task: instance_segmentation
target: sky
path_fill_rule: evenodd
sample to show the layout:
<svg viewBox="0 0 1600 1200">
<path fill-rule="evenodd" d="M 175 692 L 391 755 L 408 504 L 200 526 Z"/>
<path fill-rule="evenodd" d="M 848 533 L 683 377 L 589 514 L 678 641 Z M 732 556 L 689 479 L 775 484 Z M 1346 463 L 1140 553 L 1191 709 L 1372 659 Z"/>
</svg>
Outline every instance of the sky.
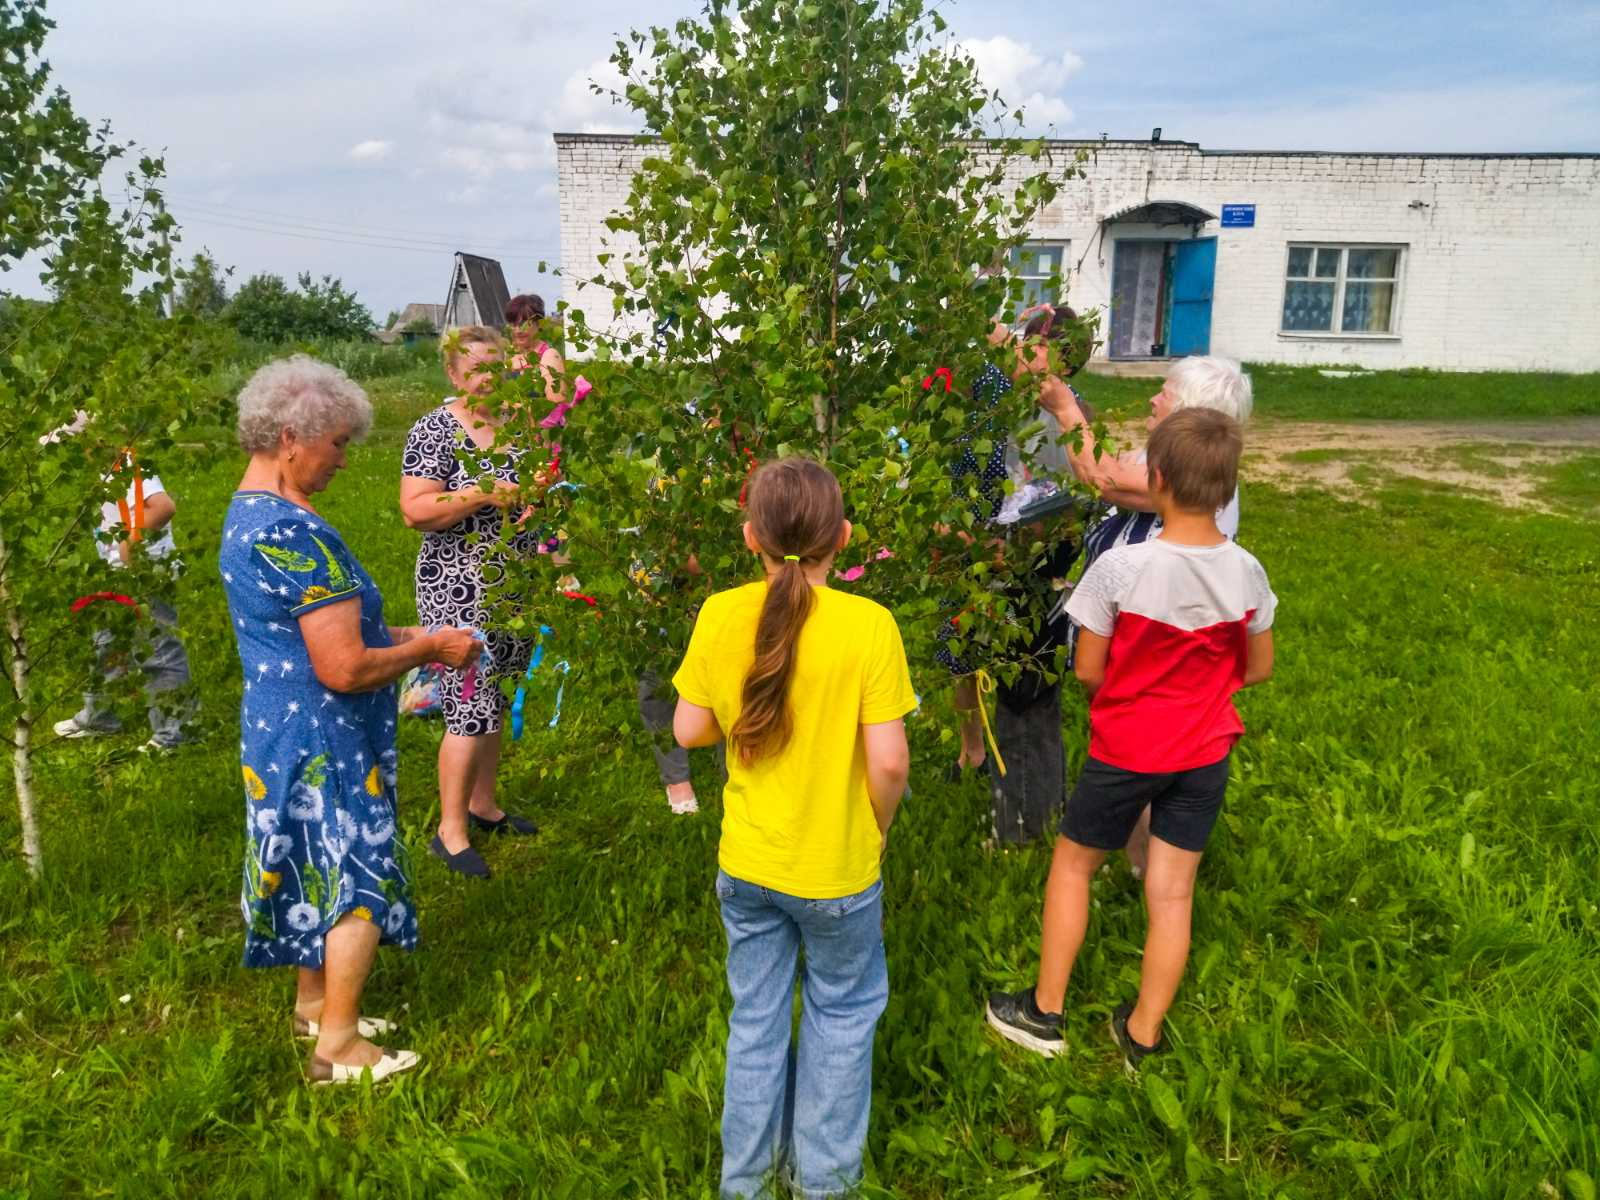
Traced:
<svg viewBox="0 0 1600 1200">
<path fill-rule="evenodd" d="M 335 275 L 357 292 L 378 320 L 410 301 L 443 302 L 455 248 L 500 258 L 512 289 L 559 297 L 560 281 L 537 270 L 561 257 L 552 132 L 625 132 L 636 128 L 629 112 L 590 92 L 589 81 L 616 81 L 607 58 L 619 33 L 700 12 L 699 0 L 598 0 L 582 5 L 541 0 L 477 0 L 469 6 L 426 0 L 221 0 L 53 0 L 46 57 L 82 115 L 110 120 L 116 135 L 166 155 L 168 203 L 183 228 L 181 254 L 203 249 L 234 270 L 233 287 L 253 273 Z M 1066 137 L 1149 137 L 1151 129 L 1213 149 L 1307 149 L 1435 152 L 1600 151 L 1600 0 L 1372 0 L 1359 6 L 1247 0 L 1075 5 L 1027 0 L 945 0 L 939 10 L 1006 102 L 1025 106 L 1032 131 Z M 25 295 L 39 292 L 20 271 L 0 283 Z"/>
</svg>

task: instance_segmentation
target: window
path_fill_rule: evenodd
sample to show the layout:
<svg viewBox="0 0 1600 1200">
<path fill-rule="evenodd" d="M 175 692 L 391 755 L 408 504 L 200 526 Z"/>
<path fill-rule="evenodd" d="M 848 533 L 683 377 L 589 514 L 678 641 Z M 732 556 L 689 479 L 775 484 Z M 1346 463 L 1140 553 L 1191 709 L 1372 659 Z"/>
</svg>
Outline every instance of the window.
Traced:
<svg viewBox="0 0 1600 1200">
<path fill-rule="evenodd" d="M 1070 242 L 1029 242 L 1012 250 L 1009 262 L 1009 273 L 1024 282 L 1024 293 L 1019 312 L 1042 302 L 1057 304 L 1061 302 L 1066 290 L 1066 255 Z M 1050 286 L 1053 278 L 1056 286 Z"/>
<path fill-rule="evenodd" d="M 1281 330 L 1286 333 L 1322 333 L 1352 335 L 1392 335 L 1396 330 L 1396 302 L 1402 246 L 1337 246 L 1293 245 L 1289 246 Z"/>
</svg>

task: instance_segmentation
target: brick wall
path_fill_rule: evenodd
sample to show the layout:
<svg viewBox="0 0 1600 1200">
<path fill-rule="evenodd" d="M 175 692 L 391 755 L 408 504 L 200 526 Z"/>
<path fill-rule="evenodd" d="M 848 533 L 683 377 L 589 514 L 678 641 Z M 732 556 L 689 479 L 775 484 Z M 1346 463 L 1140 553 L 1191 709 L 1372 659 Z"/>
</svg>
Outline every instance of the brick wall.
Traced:
<svg viewBox="0 0 1600 1200">
<path fill-rule="evenodd" d="M 1034 237 L 1069 241 L 1069 302 L 1081 310 L 1108 310 L 1112 260 L 1119 237 L 1188 238 L 1191 228 L 1102 223 L 1102 218 L 1146 201 L 1179 201 L 1219 215 L 1223 204 L 1250 203 L 1257 207 L 1253 229 L 1221 229 L 1213 219 L 1198 232 L 1218 239 L 1211 350 L 1250 361 L 1455 369 L 1600 370 L 1600 156 L 1427 156 L 1205 152 L 1189 143 L 1054 143 L 1050 150 L 1062 169 L 1083 150 L 1082 173 L 1035 222 Z M 1394 337 L 1291 336 L 1280 332 L 1287 250 L 1291 241 L 1397 244 L 1404 248 Z M 577 281 L 602 271 L 596 255 L 627 249 L 602 223 L 626 197 L 632 175 L 648 150 L 621 136 L 557 135 L 565 295 L 597 326 L 612 321 L 610 295 Z"/>
</svg>

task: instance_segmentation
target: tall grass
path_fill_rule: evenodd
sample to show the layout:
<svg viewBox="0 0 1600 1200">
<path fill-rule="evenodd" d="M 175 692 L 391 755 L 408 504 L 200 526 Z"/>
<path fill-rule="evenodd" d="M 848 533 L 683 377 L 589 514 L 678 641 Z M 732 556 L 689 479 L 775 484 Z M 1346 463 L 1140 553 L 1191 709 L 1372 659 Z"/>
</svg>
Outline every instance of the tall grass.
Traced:
<svg viewBox="0 0 1600 1200">
<path fill-rule="evenodd" d="M 1593 736 L 1595 529 L 1586 520 L 1521 515 L 1417 487 L 1381 485 L 1359 503 L 1246 486 L 1243 541 L 1265 562 L 1280 598 L 1278 678 L 1241 701 L 1248 726 L 1227 808 L 1200 875 L 1192 966 L 1170 1024 L 1175 1053 L 1128 1081 L 1103 1030 L 1107 1012 L 1135 989 L 1143 923 L 1136 887 L 1119 863 L 1095 881 L 1095 917 L 1069 993 L 1068 1054 L 1046 1063 L 994 1038 L 981 1021 L 984 991 L 1032 979 L 1048 848 L 985 854 L 986 797 L 938 780 L 949 751 L 932 716 L 913 723 L 914 785 L 885 866 L 892 1000 L 879 1030 L 868 1195 L 887 1197 L 1587 1197 L 1600 1170 L 1593 1097 L 1600 1094 L 1600 745 Z M 54 743 L 42 763 L 48 878 L 33 887 L 13 857 L 0 862 L 0 1195 L 711 1196 L 715 1192 L 726 998 L 714 895 L 717 805 L 709 761 L 695 760 L 706 812 L 690 819 L 669 816 L 627 697 L 596 694 L 575 662 L 561 725 L 510 747 L 502 781 L 506 803 L 540 819 L 540 838 L 487 847 L 497 878 L 471 887 L 419 852 L 422 949 L 381 954 L 368 1008 L 401 1019 L 425 1069 L 381 1089 L 306 1090 L 288 1031 L 289 978 L 240 969 L 236 660 L 213 567 L 219 520 L 241 464 L 233 456 L 196 453 L 162 469 L 177 498 L 186 575 L 183 624 L 212 722 L 207 743 L 152 761 L 117 743 Z M 325 510 L 380 582 L 395 620 L 408 621 L 414 538 L 394 516 L 399 436 L 438 389 L 423 367 L 373 382 L 380 432 L 333 485 Z M 436 728 L 402 723 L 402 819 L 415 850 L 428 836 Z M 1085 713 L 1073 699 L 1065 723 L 1070 756 L 1082 762 Z M 10 807 L 0 814 L 0 847 L 17 844 Z"/>
</svg>

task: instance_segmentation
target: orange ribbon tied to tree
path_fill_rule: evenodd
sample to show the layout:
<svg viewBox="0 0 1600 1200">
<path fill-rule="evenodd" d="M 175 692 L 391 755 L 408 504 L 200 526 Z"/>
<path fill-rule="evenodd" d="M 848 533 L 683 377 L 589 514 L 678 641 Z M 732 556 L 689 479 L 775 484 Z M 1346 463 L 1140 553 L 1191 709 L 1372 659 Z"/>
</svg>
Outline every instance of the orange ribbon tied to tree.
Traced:
<svg viewBox="0 0 1600 1200">
<path fill-rule="evenodd" d="M 133 476 L 133 502 L 131 511 L 125 494 L 119 494 L 116 502 L 121 522 L 128 531 L 129 543 L 137 542 L 141 539 L 145 526 L 145 502 L 143 477 L 138 468 L 136 452 L 132 447 L 126 447 L 118 454 L 118 463 L 111 473 L 114 478 L 126 470 L 131 471 Z"/>
</svg>

